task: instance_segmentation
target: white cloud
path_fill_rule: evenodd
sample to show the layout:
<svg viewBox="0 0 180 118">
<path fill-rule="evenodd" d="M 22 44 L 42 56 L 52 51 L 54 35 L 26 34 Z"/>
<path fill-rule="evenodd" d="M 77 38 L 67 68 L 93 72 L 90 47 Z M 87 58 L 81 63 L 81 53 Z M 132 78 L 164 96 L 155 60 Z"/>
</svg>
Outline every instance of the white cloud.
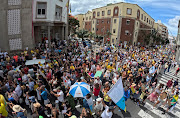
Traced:
<svg viewBox="0 0 180 118">
<path fill-rule="evenodd" d="M 93 10 L 92 9 L 100 7 L 105 6 L 110 3 L 112 3 L 125 2 L 125 0 L 70 0 L 71 7 L 72 11 L 72 15 L 76 15 L 81 13 L 85 13 L 89 10 Z"/>
<path fill-rule="evenodd" d="M 180 16 L 175 16 L 174 18 L 170 19 L 169 18 L 167 25 L 165 22 L 164 24 L 168 27 L 169 33 L 170 35 L 177 36 L 178 29 L 178 25 L 180 18 Z M 171 35 L 171 33 L 172 33 L 172 34 Z"/>
</svg>

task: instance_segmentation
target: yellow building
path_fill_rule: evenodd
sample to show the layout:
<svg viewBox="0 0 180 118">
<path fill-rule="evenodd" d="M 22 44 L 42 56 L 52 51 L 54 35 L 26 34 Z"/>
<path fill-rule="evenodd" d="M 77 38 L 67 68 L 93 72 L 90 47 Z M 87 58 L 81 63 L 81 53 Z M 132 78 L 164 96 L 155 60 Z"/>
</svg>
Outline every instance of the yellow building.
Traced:
<svg viewBox="0 0 180 118">
<path fill-rule="evenodd" d="M 90 11 L 83 15 L 83 29 L 85 29 L 96 34 L 96 35 L 100 35 L 104 36 L 105 42 L 107 42 L 107 39 L 110 39 L 110 43 L 113 44 L 118 45 L 122 43 L 128 44 L 132 44 L 136 45 L 139 41 L 139 44 L 143 44 L 144 40 L 144 36 L 143 38 L 144 32 L 149 34 L 152 29 L 153 29 L 154 23 L 155 20 L 149 15 L 140 7 L 136 4 L 133 4 L 120 2 L 120 3 L 113 4 L 109 4 L 106 6 L 94 9 L 92 9 L 92 12 Z M 108 32 L 112 33 L 110 34 L 112 35 L 108 35 Z"/>
<path fill-rule="evenodd" d="M 154 24 L 154 28 L 163 39 L 167 39 L 168 37 L 168 30 L 166 26 L 162 23 L 161 24 L 161 20 L 158 20 L 157 23 Z"/>
<path fill-rule="evenodd" d="M 78 21 L 79 19 L 79 26 L 80 24 L 79 30 L 82 30 L 83 28 L 83 14 L 79 14 L 75 16 L 74 16 Z"/>
</svg>

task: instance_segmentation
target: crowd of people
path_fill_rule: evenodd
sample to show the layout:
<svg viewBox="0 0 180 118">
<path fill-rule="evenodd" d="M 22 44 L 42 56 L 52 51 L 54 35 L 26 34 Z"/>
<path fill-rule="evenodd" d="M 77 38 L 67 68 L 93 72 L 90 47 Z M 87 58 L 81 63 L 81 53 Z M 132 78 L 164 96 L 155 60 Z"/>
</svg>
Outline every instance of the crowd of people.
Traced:
<svg viewBox="0 0 180 118">
<path fill-rule="evenodd" d="M 39 43 L 35 50 L 28 51 L 26 50 L 19 54 L 14 54 L 11 56 L 7 53 L 1 53 L 0 72 L 0 114 L 1 118 L 17 116 L 19 118 L 27 118 L 28 112 L 34 118 L 58 118 L 59 114 L 65 118 L 74 118 L 78 117 L 83 118 L 99 117 L 106 118 L 111 118 L 113 115 L 113 111 L 117 106 L 110 98 L 107 93 L 120 78 L 123 81 L 124 95 L 125 100 L 131 99 L 138 105 L 143 105 L 145 100 L 148 99 L 154 103 L 154 107 L 157 107 L 161 103 L 168 106 L 167 110 L 164 113 L 173 107 L 177 102 L 179 92 L 178 79 L 174 81 L 173 78 L 166 83 L 168 85 L 158 84 L 158 77 L 163 69 L 164 74 L 172 68 L 178 70 L 173 74 L 177 75 L 179 71 L 179 67 L 175 59 L 172 49 L 158 46 L 154 49 L 128 46 L 124 47 L 105 46 L 101 48 L 96 52 L 93 50 L 88 48 L 84 43 L 82 44 L 77 41 L 75 42 L 53 41 L 50 49 L 46 43 Z M 91 92 L 84 98 L 74 98 L 69 92 L 70 86 L 77 82 L 83 82 L 88 83 L 91 87 Z M 38 64 L 30 65 L 29 66 L 24 63 L 28 60 L 35 60 L 37 59 L 45 59 L 46 63 L 39 62 Z M 78 116 L 76 113 L 76 106 L 78 103 L 84 108 Z M 102 71 L 102 76 L 94 77 L 97 71 Z M 89 100 L 94 100 L 93 109 L 89 106 Z M 165 102 L 162 101 L 166 98 Z"/>
</svg>

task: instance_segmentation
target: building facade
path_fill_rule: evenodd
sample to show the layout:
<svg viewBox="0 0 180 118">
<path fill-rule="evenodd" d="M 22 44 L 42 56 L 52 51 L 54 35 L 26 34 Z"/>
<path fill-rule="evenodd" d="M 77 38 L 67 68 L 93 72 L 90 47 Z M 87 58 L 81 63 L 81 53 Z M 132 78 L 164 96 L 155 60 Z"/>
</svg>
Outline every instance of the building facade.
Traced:
<svg viewBox="0 0 180 118">
<path fill-rule="evenodd" d="M 83 15 L 83 28 L 97 35 L 100 35 L 104 37 L 106 43 L 107 39 L 110 39 L 110 43 L 113 44 L 117 45 L 121 43 L 137 45 L 138 44 L 143 44 L 144 42 L 144 33 L 150 33 L 150 30 L 152 30 L 154 25 L 154 19 L 149 15 L 140 7 L 136 4 L 125 3 L 121 2 L 122 3 L 110 4 L 108 5 L 103 7 L 97 8 L 92 10 L 92 12 L 90 11 Z M 107 31 L 111 33 L 111 35 L 107 35 Z"/>
<path fill-rule="evenodd" d="M 178 30 L 176 41 L 177 45 L 176 43 L 177 46 L 176 53 L 176 60 L 179 64 L 180 62 L 180 21 L 179 19 Z"/>
<path fill-rule="evenodd" d="M 21 50 L 25 49 L 26 47 L 31 48 L 35 47 L 34 46 L 34 42 L 32 39 L 32 1 L 30 0 L 0 0 L 0 23 L 0 30 L 1 28 L 0 34 L 1 38 L 0 39 L 0 47 L 2 51 L 6 51 Z"/>
<path fill-rule="evenodd" d="M 164 40 L 167 39 L 168 39 L 168 30 L 166 26 L 162 23 L 161 24 L 161 20 L 158 20 L 157 23 L 154 24 L 154 27 L 155 29 L 158 33 Z"/>
<path fill-rule="evenodd" d="M 79 19 L 79 26 L 80 24 L 79 30 L 82 30 L 83 28 L 83 14 L 79 14 L 75 16 L 74 16 L 78 21 Z"/>
<path fill-rule="evenodd" d="M 41 42 L 44 37 L 51 39 L 55 38 L 58 39 L 65 39 L 66 36 L 67 38 L 68 30 L 68 24 L 67 20 L 68 12 L 68 7 L 66 7 L 68 0 L 0 0 L 1 4 L 0 5 L 0 30 L 1 28 L 0 34 L 1 38 L 0 39 L 0 47 L 2 51 L 6 51 L 23 50 L 27 47 L 31 49 L 35 47 L 36 43 Z"/>
<path fill-rule="evenodd" d="M 68 12 L 67 4 L 68 0 L 34 0 L 33 3 L 33 32 L 35 43 L 37 43 L 43 41 L 44 39 L 48 39 L 53 40 L 51 39 L 64 40 L 68 35 L 68 24 L 67 20 Z"/>
</svg>

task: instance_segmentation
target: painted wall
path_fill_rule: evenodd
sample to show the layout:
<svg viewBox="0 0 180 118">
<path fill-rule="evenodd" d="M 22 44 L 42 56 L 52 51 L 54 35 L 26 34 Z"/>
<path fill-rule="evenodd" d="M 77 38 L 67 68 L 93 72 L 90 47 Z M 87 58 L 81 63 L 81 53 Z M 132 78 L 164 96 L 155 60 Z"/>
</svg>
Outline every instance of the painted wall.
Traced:
<svg viewBox="0 0 180 118">
<path fill-rule="evenodd" d="M 79 30 L 82 30 L 83 28 L 83 14 L 80 14 L 73 17 L 77 18 L 78 21 L 79 19 L 79 26 L 80 24 Z"/>
<path fill-rule="evenodd" d="M 66 5 L 68 1 L 69 0 L 61 0 L 63 1 L 57 0 L 34 0 L 33 5 L 33 21 L 42 21 L 51 22 L 56 21 L 55 18 L 55 13 L 56 5 L 62 7 L 62 22 L 68 23 L 67 22 L 67 9 Z M 46 19 L 36 19 L 36 14 L 37 10 L 36 8 L 37 2 L 47 2 L 47 14 Z"/>
</svg>

